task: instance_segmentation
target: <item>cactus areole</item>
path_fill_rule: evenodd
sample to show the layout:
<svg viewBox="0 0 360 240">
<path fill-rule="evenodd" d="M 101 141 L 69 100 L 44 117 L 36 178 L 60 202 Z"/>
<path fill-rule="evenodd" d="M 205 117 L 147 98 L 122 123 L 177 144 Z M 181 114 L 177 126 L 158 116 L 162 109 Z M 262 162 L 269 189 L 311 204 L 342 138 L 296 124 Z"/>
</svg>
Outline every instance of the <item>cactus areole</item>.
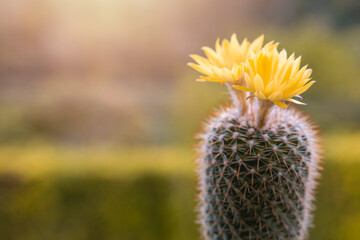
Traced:
<svg viewBox="0 0 360 240">
<path fill-rule="evenodd" d="M 208 120 L 199 136 L 200 140 L 198 161 L 199 197 L 199 220 L 201 224 L 202 234 L 205 239 L 282 240 L 294 239 L 299 240 L 306 239 L 312 219 L 314 192 L 319 166 L 319 149 L 315 127 L 306 116 L 293 106 L 288 107 L 286 103 L 305 104 L 296 99 L 315 82 L 310 80 L 311 70 L 306 66 L 300 67 L 301 58 L 295 58 L 294 54 L 288 57 L 285 50 L 278 51 L 278 44 L 273 42 L 263 45 L 263 35 L 252 42 L 245 40 L 240 44 L 235 34 L 229 40 L 216 41 L 215 51 L 207 46 L 203 48 L 207 58 L 196 55 L 190 55 L 197 62 L 188 64 L 204 75 L 197 80 L 219 82 L 228 87 L 232 101 L 231 105 L 224 107 Z"/>
</svg>

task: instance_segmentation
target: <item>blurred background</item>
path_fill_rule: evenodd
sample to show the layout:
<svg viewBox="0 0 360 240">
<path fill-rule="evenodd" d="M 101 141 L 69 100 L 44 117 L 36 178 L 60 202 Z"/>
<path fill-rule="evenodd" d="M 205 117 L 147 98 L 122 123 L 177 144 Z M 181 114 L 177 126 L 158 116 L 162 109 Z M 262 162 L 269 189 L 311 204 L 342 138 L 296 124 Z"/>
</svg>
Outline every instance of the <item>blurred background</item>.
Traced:
<svg viewBox="0 0 360 240">
<path fill-rule="evenodd" d="M 313 77 L 317 82 L 303 97 L 308 106 L 303 107 L 320 127 L 325 151 L 324 169 L 317 195 L 315 218 L 315 228 L 311 230 L 310 239 L 325 240 L 360 239 L 360 3 L 356 0 L 223 0 L 177 0 L 0 0 L 0 240 L 80 240 L 199 239 L 194 210 L 196 203 L 196 182 L 193 146 L 196 141 L 193 137 L 199 128 L 201 120 L 229 98 L 225 88 L 217 84 L 195 82 L 198 73 L 186 66 L 191 53 L 201 54 L 200 48 L 205 45 L 213 47 L 217 37 L 228 38 L 235 31 L 240 39 L 247 37 L 251 40 L 264 33 L 266 41 L 275 40 L 280 42 L 280 47 L 302 56 L 303 62 L 313 68 Z"/>
</svg>

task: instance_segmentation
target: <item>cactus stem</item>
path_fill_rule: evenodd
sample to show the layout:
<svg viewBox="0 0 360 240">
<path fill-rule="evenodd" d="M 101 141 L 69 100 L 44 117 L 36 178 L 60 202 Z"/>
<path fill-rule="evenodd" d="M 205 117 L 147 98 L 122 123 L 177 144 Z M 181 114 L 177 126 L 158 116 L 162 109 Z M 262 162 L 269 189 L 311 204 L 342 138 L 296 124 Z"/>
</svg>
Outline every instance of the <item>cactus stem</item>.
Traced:
<svg viewBox="0 0 360 240">
<path fill-rule="evenodd" d="M 248 105 L 246 101 L 247 97 L 247 93 L 244 91 L 236 91 L 232 88 L 232 84 L 228 83 L 225 83 L 227 87 L 234 105 L 237 109 L 241 110 L 242 113 L 246 113 L 248 110 Z"/>
<path fill-rule="evenodd" d="M 262 129 L 265 125 L 269 114 L 271 109 L 274 105 L 271 101 L 265 100 L 260 100 L 259 98 L 259 107 L 257 127 L 260 129 Z"/>
</svg>

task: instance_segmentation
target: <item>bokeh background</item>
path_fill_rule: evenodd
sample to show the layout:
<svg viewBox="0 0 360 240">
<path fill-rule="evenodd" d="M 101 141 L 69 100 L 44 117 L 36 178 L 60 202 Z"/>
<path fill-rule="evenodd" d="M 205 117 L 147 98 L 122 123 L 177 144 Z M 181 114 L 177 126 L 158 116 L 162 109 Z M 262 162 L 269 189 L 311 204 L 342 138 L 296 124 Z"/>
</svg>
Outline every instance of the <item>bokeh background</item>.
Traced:
<svg viewBox="0 0 360 240">
<path fill-rule="evenodd" d="M 324 170 L 317 194 L 315 218 L 315 228 L 311 230 L 310 239 L 343 240 L 360 239 L 360 4 L 358 0 L 177 0 L 0 0 L 0 240 L 80 240 L 199 239 L 194 209 L 196 202 L 196 182 L 193 146 L 196 141 L 193 137 L 200 126 L 200 121 L 221 104 L 228 101 L 226 89 L 214 83 L 195 83 L 197 73 L 186 66 L 190 53 L 200 54 L 203 44 L 213 47 L 217 37 L 228 38 L 235 31 L 240 39 L 246 37 L 252 40 L 264 32 L 266 41 L 275 40 L 280 42 L 280 47 L 302 56 L 303 62 L 313 68 L 313 79 L 318 81 L 303 97 L 308 106 L 303 107 L 320 127 L 325 151 Z"/>
</svg>

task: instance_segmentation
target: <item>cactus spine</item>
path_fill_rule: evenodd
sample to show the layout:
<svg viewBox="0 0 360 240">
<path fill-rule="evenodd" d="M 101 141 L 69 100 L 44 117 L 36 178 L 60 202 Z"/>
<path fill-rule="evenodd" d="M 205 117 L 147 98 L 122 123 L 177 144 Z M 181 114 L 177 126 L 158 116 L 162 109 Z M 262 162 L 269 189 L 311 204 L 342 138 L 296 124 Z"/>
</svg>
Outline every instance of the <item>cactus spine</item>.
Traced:
<svg viewBox="0 0 360 240">
<path fill-rule="evenodd" d="M 304 239 L 307 235 L 307 230 L 311 222 L 311 213 L 314 188 L 318 165 L 318 153 L 316 139 L 313 128 L 306 118 L 294 109 L 287 110 L 275 109 L 270 113 L 269 120 L 264 128 L 258 129 L 250 115 L 241 113 L 231 106 L 224 109 L 206 124 L 205 131 L 201 136 L 200 156 L 198 160 L 198 171 L 200 183 L 200 219 L 204 233 L 205 239 Z"/>
<path fill-rule="evenodd" d="M 232 43 L 223 42 L 223 46 L 219 45 L 212 55 L 208 54 L 209 62 L 194 56 L 199 65 L 190 65 L 210 77 L 201 78 L 209 81 L 222 79 L 229 88 L 233 104 L 222 109 L 205 124 L 203 132 L 199 136 L 201 141 L 199 147 L 198 170 L 200 195 L 199 200 L 199 218 L 204 239 L 219 239 L 229 240 L 234 239 L 250 240 L 254 239 L 265 240 L 302 240 L 307 238 L 308 229 L 311 225 L 314 194 L 318 173 L 319 153 L 316 132 L 312 123 L 302 113 L 292 106 L 288 108 L 282 101 L 299 102 L 290 98 L 308 89 L 309 74 L 303 68 L 299 70 L 299 62 L 292 57 L 282 57 L 276 50 L 277 45 L 265 50 L 248 59 L 237 71 L 238 75 L 234 74 L 234 66 L 231 70 L 235 79 L 230 81 L 225 73 L 218 70 L 211 70 L 211 63 L 216 63 L 216 53 L 219 61 L 224 58 L 224 51 L 233 50 L 229 47 Z M 253 70 L 260 65 L 269 70 L 268 76 L 261 70 Z M 289 87 L 284 91 L 284 81 Z M 251 64 L 251 61 L 260 61 L 256 64 Z M 232 88 L 243 90 L 238 92 Z"/>
</svg>

